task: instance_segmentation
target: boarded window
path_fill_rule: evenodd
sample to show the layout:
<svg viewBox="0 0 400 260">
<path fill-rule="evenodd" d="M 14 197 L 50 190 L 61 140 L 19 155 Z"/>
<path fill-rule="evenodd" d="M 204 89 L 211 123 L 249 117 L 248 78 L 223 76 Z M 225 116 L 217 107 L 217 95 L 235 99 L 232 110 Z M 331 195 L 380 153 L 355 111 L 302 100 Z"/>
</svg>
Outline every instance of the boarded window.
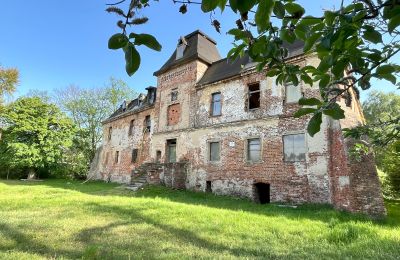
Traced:
<svg viewBox="0 0 400 260">
<path fill-rule="evenodd" d="M 248 139 L 247 146 L 247 160 L 251 162 L 256 162 L 260 161 L 261 157 L 261 143 L 259 138 L 256 138 L 252 139 Z"/>
<path fill-rule="evenodd" d="M 150 132 L 151 130 L 151 120 L 150 115 L 149 115 L 145 117 L 144 124 L 144 132 Z"/>
<path fill-rule="evenodd" d="M 112 127 L 109 127 L 108 136 L 108 140 L 111 140 L 112 132 Z"/>
<path fill-rule="evenodd" d="M 131 161 L 132 163 L 136 163 L 137 161 L 138 153 L 138 149 L 133 149 L 132 152 L 132 156 Z"/>
<path fill-rule="evenodd" d="M 220 142 L 210 142 L 209 145 L 209 160 L 212 161 L 219 161 L 220 159 Z"/>
<path fill-rule="evenodd" d="M 179 122 L 180 116 L 181 111 L 180 104 L 174 104 L 169 106 L 167 111 L 168 121 L 167 120 L 168 125 L 175 125 Z"/>
<path fill-rule="evenodd" d="M 305 135 L 303 134 L 290 134 L 292 135 L 287 135 L 283 136 L 284 150 L 284 160 L 288 162 L 302 161 L 305 160 L 305 154 L 306 150 L 305 145 Z"/>
<path fill-rule="evenodd" d="M 171 139 L 173 140 L 167 140 L 167 148 L 168 162 L 176 162 L 176 139 Z"/>
<path fill-rule="evenodd" d="M 297 103 L 302 96 L 301 88 L 300 85 L 296 86 L 292 85 L 293 84 L 289 84 L 285 86 L 286 99 L 286 103 Z"/>
<path fill-rule="evenodd" d="M 248 86 L 248 108 L 249 110 L 259 108 L 260 106 L 260 87 L 259 83 L 255 83 Z"/>
<path fill-rule="evenodd" d="M 116 151 L 115 156 L 115 163 L 118 163 L 119 161 L 119 151 Z"/>
<path fill-rule="evenodd" d="M 171 101 L 176 101 L 178 98 L 178 89 L 176 88 L 177 89 L 173 89 L 171 92 Z"/>
<path fill-rule="evenodd" d="M 211 115 L 213 116 L 217 116 L 221 115 L 221 93 L 219 92 L 212 94 L 211 109 Z"/>
<path fill-rule="evenodd" d="M 134 122 L 136 120 L 131 120 L 130 122 L 128 134 L 129 136 L 133 134 Z"/>
</svg>

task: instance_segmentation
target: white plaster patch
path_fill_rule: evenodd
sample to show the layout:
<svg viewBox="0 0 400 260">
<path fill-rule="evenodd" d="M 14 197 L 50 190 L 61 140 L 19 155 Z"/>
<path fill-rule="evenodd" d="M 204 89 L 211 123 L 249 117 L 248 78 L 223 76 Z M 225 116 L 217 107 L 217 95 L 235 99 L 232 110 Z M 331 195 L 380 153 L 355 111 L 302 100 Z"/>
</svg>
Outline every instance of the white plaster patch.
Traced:
<svg viewBox="0 0 400 260">
<path fill-rule="evenodd" d="M 344 187 L 349 185 L 350 183 L 349 176 L 339 176 L 339 186 L 340 188 L 344 188 Z"/>
</svg>

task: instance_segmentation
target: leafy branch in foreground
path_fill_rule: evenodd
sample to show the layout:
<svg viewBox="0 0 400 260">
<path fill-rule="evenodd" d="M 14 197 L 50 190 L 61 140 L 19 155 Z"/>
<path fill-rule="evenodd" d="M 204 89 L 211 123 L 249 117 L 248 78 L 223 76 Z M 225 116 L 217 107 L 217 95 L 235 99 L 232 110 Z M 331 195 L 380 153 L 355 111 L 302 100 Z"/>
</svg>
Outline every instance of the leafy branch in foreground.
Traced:
<svg viewBox="0 0 400 260">
<path fill-rule="evenodd" d="M 132 76 L 138 69 L 141 62 L 141 58 L 139 53 L 136 48 L 136 46 L 144 45 L 153 50 L 160 51 L 162 47 L 156 39 L 155 37 L 149 34 L 137 34 L 133 33 L 127 34 L 127 27 L 131 26 L 144 24 L 148 21 L 148 17 L 137 17 L 138 11 L 148 6 L 148 0 L 131 0 L 129 6 L 128 10 L 126 13 L 121 9 L 115 6 L 126 1 L 117 2 L 106 9 L 107 12 L 116 14 L 123 19 L 117 22 L 117 26 L 123 31 L 121 33 L 117 33 L 110 37 L 108 44 L 108 48 L 114 50 L 121 49 L 125 52 L 126 69 L 127 75 Z"/>
<path fill-rule="evenodd" d="M 257 68 L 260 72 L 266 69 L 266 76 L 275 77 L 277 84 L 283 84 L 290 83 L 296 86 L 302 83 L 312 86 L 318 85 L 321 99 L 314 109 L 301 109 L 296 116 L 312 115 L 308 127 L 308 133 L 312 136 L 319 132 L 323 113 L 335 119 L 344 119 L 344 111 L 336 103 L 339 98 L 343 98 L 349 105 L 352 101 L 352 93 L 359 94 L 359 89 L 364 90 L 369 89 L 373 78 L 389 81 L 391 84 L 399 86 L 398 79 L 400 68 L 393 58 L 398 54 L 400 47 L 399 31 L 400 19 L 400 0 L 355 0 L 346 5 L 342 2 L 341 6 L 336 10 L 325 10 L 322 16 L 314 16 L 307 13 L 305 8 L 293 0 L 247 0 L 204 0 L 199 2 L 186 0 L 173 0 L 173 2 L 181 4 L 179 11 L 187 14 L 187 6 L 191 4 L 201 5 L 202 11 L 213 17 L 217 8 L 223 12 L 229 9 L 239 16 L 233 28 L 226 32 L 235 38 L 234 46 L 228 54 L 229 58 L 234 59 L 247 53 L 253 61 L 258 62 Z M 122 34 L 114 37 L 112 47 L 123 48 L 126 54 L 127 74 L 132 75 L 140 65 L 140 58 L 135 48 L 136 36 L 134 43 L 130 42 L 125 30 L 132 16 L 119 11 L 113 10 L 127 19 L 125 23 L 120 20 L 119 25 L 123 30 Z M 287 62 L 289 54 L 284 43 L 293 43 L 298 40 L 304 42 L 303 52 L 307 55 L 315 55 L 320 61 L 318 65 L 301 66 Z M 128 14 L 138 5 L 148 5 L 148 1 L 129 0 L 130 6 Z M 222 25 L 214 18 L 212 24 L 219 32 Z M 155 38 L 147 41 L 155 44 Z M 308 103 L 307 99 L 303 99 L 302 103 Z"/>
</svg>

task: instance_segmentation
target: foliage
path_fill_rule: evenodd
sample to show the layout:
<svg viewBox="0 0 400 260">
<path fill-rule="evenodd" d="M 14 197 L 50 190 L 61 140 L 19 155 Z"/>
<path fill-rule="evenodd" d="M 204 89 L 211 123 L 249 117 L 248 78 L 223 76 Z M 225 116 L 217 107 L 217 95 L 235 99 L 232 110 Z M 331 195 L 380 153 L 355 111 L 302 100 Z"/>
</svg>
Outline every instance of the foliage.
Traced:
<svg viewBox="0 0 400 260">
<path fill-rule="evenodd" d="M 368 135 L 374 151 L 378 168 L 384 171 L 387 176 L 386 181 L 382 182 L 385 186 L 387 184 L 391 187 L 383 188 L 400 194 L 400 118 L 398 114 L 400 110 L 400 95 L 392 92 L 388 93 L 373 91 L 362 105 L 365 117 L 368 127 L 359 127 L 346 130 L 346 134 L 360 139 L 364 135 Z"/>
<path fill-rule="evenodd" d="M 5 94 L 11 94 L 15 91 L 16 87 L 19 82 L 19 73 L 17 69 L 13 68 L 4 68 L 0 66 L 0 106 L 3 102 L 3 98 Z"/>
<path fill-rule="evenodd" d="M 5 126 L 0 144 L 0 152 L 2 155 L 0 159 L 3 166 L 6 165 L 10 168 L 29 169 L 35 171 L 54 169 L 63 159 L 64 151 L 70 147 L 72 143 L 72 137 L 74 133 L 74 126 L 71 120 L 54 105 L 43 102 L 39 97 L 32 97 L 30 98 L 21 98 L 6 106 L 2 114 L 0 119 Z"/>
<path fill-rule="evenodd" d="M 315 205 L 304 205 L 297 208 L 285 208 L 274 204 L 262 205 L 243 200 L 200 193 L 173 190 L 155 186 L 133 193 L 118 187 L 114 184 L 91 182 L 84 184 L 75 181 L 57 180 L 47 180 L 41 183 L 27 183 L 12 181 L 0 181 L 0 259 L 82 259 L 83 256 L 92 259 L 157 259 L 161 258 L 174 259 L 203 258 L 289 259 L 397 259 L 400 252 L 400 201 L 387 202 L 388 218 L 381 222 L 371 221 L 365 217 L 337 211 L 327 206 Z"/>
<path fill-rule="evenodd" d="M 56 102 L 73 120 L 79 130 L 74 141 L 74 152 L 71 153 L 79 157 L 73 161 L 79 161 L 88 168 L 90 162 L 94 157 L 97 148 L 100 144 L 102 139 L 102 121 L 112 114 L 123 101 L 131 99 L 138 94 L 126 85 L 122 80 L 111 78 L 109 83 L 105 87 L 85 89 L 72 85 L 64 89 L 56 91 Z M 83 153 L 83 156 L 78 153 Z"/>
<path fill-rule="evenodd" d="M 186 14 L 188 4 L 200 4 L 203 12 L 209 12 L 212 19 L 212 24 L 218 32 L 221 26 L 220 22 L 213 18 L 218 7 L 223 13 L 227 8 L 237 14 L 236 27 L 227 32 L 236 39 L 234 46 L 227 56 L 233 59 L 246 53 L 257 63 L 257 67 L 260 71 L 266 68 L 266 76 L 276 76 L 276 81 L 280 84 L 291 83 L 298 86 L 302 80 L 305 84 L 318 86 L 321 94 L 321 103 L 316 110 L 303 110 L 301 115 L 312 114 L 307 131 L 312 136 L 320 130 L 321 119 L 323 114 L 327 115 L 335 119 L 343 119 L 343 110 L 336 104 L 337 98 L 345 98 L 347 102 L 351 102 L 350 90 L 358 92 L 358 88 L 364 90 L 371 87 L 370 80 L 374 78 L 386 80 L 395 85 L 398 81 L 396 76 L 400 71 L 400 66 L 392 59 L 400 50 L 400 43 L 398 26 L 400 25 L 400 0 L 359 0 L 351 1 L 348 5 L 343 2 L 338 10 L 326 10 L 321 17 L 307 14 L 305 9 L 293 0 L 251 0 L 247 1 L 237 0 L 227 0 L 203 0 L 199 2 L 182 0 L 173 2 L 182 4 L 179 11 Z M 127 72 L 130 76 L 137 70 L 140 64 L 140 56 L 136 49 L 137 41 L 130 42 L 126 29 L 137 19 L 136 15 L 141 8 L 149 6 L 149 0 L 122 0 L 106 10 L 115 13 L 124 18 L 125 22 L 121 20 L 117 24 L 123 31 L 110 38 L 109 47 L 113 49 L 124 48 Z M 297 40 L 303 41 L 305 54 L 316 55 L 320 60 L 318 66 L 309 65 L 302 67 L 298 65 L 286 62 L 289 53 L 284 43 L 293 43 Z M 146 35 L 144 44 L 159 51 L 160 47 L 154 37 Z M 126 14 L 117 6 L 125 2 L 130 4 Z"/>
</svg>

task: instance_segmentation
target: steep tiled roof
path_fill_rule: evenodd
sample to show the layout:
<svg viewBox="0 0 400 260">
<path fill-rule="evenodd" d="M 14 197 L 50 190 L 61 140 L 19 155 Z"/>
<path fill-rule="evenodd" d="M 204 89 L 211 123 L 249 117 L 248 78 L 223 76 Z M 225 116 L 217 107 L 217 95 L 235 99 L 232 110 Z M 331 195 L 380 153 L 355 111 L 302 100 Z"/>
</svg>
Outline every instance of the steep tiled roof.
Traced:
<svg viewBox="0 0 400 260">
<path fill-rule="evenodd" d="M 195 60 L 201 60 L 208 64 L 210 64 L 221 59 L 221 57 L 216 47 L 216 42 L 204 33 L 198 30 L 189 34 L 184 37 L 187 43 L 187 46 L 184 52 L 182 57 L 180 59 L 176 59 L 176 49 L 168 60 L 158 71 L 154 72 L 154 75 L 157 76 L 166 71 L 170 69 L 188 62 Z"/>
<path fill-rule="evenodd" d="M 249 64 L 251 68 L 251 61 L 248 55 L 244 55 L 244 56 L 235 60 L 231 60 L 226 58 L 212 63 L 203 76 L 197 84 L 198 85 L 204 85 L 213 83 L 222 80 L 227 79 L 240 74 L 244 70 L 248 69 Z M 300 41 L 297 41 L 292 44 L 283 43 L 285 47 L 288 48 L 289 54 L 288 58 L 294 57 L 303 53 L 304 42 Z"/>
</svg>

